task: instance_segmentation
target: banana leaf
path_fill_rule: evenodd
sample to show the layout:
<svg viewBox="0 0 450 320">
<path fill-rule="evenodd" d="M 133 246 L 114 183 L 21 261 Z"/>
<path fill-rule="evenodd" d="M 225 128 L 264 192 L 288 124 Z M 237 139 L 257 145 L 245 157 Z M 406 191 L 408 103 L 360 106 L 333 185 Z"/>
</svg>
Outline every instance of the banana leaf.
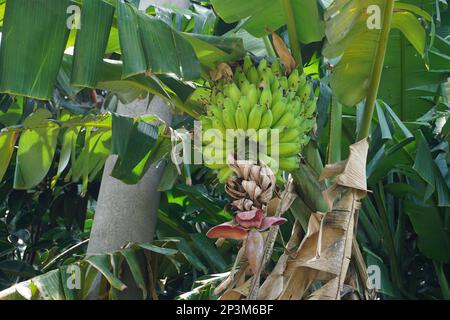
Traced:
<svg viewBox="0 0 450 320">
<path fill-rule="evenodd" d="M 230 23 L 245 19 L 242 27 L 255 37 L 261 37 L 268 34 L 272 31 L 274 31 L 286 24 L 286 21 L 283 9 L 282 0 L 251 0 L 243 2 L 238 0 L 212 0 L 211 2 L 215 10 L 218 14 L 225 22 Z M 324 24 L 320 14 L 318 1 L 314 0 L 306 0 L 304 1 L 292 1 L 293 11 L 296 18 L 296 27 L 299 39 L 302 43 L 307 44 L 313 42 L 321 41 L 324 36 Z"/>
<path fill-rule="evenodd" d="M 66 44 L 69 34 L 69 30 L 66 25 L 67 16 L 66 11 L 70 3 L 70 0 L 38 0 L 34 1 L 20 0 L 6 2 L 5 16 L 2 32 L 3 36 L 0 51 L 0 92 L 26 96 L 45 100 L 51 98 Z"/>
</svg>

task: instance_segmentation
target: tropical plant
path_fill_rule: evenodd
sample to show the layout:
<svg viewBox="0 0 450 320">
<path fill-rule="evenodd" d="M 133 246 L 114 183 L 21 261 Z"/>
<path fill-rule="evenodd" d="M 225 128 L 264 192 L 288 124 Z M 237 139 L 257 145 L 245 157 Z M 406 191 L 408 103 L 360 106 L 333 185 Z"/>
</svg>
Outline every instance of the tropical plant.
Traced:
<svg viewBox="0 0 450 320">
<path fill-rule="evenodd" d="M 449 227 L 450 181 L 448 78 L 450 74 L 450 14 L 445 0 L 360 0 L 308 1 L 230 0 L 192 1 L 189 9 L 150 6 L 145 12 L 137 10 L 137 1 L 113 0 L 0 0 L 2 42 L 0 49 L 0 150 L 0 204 L 1 214 L 0 283 L 2 299 L 82 299 L 96 286 L 102 299 L 118 299 L 127 285 L 124 276 L 128 269 L 143 298 L 214 299 L 375 299 L 450 299 L 449 283 L 450 241 Z M 156 240 L 146 244 L 129 244 L 116 252 L 84 256 L 96 201 L 100 173 L 109 154 L 118 155 L 111 175 L 127 184 L 137 184 L 152 164 L 167 163 L 158 189 L 165 192 L 158 210 Z M 217 129 L 238 128 L 259 130 L 265 115 L 264 127 L 286 126 L 283 136 L 293 135 L 291 148 L 280 161 L 237 164 L 235 154 L 220 156 L 231 161 L 226 165 L 193 165 L 188 162 L 173 164 L 174 144 L 191 145 L 175 129 L 195 130 L 194 119 Z M 174 105 L 175 121 L 169 126 L 153 116 L 126 117 L 115 112 L 118 101 L 125 103 L 148 95 L 161 98 Z M 69 291 L 66 285 L 76 272 L 81 273 L 81 288 Z M 69 6 L 81 7 L 81 17 L 67 15 Z M 376 288 L 370 285 L 374 270 L 381 280 Z M 271 170 L 279 166 L 284 170 L 275 176 Z M 207 236 L 220 238 L 215 245 Z M 68 20 L 75 28 L 66 28 Z"/>
</svg>

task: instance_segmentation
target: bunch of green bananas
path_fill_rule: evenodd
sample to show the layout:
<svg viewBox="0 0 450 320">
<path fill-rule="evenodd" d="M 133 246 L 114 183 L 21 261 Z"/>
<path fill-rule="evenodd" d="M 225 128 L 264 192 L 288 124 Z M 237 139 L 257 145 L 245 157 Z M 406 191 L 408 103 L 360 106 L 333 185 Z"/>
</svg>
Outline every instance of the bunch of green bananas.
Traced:
<svg viewBox="0 0 450 320">
<path fill-rule="evenodd" d="M 237 67 L 234 73 L 233 80 L 220 80 L 214 84 L 207 109 L 207 115 L 201 117 L 203 131 L 204 155 L 205 160 L 216 157 L 215 161 L 205 162 L 208 167 L 219 170 L 219 179 L 224 182 L 232 173 L 226 162 L 227 155 L 224 150 L 227 146 L 236 152 L 236 146 L 233 141 L 226 140 L 227 129 L 240 129 L 257 133 L 250 138 L 260 142 L 260 133 L 268 133 L 266 151 L 262 160 L 271 167 L 287 171 L 291 171 L 299 167 L 299 159 L 298 155 L 303 147 L 309 142 L 308 134 L 315 124 L 316 98 L 313 92 L 311 83 L 304 74 L 300 75 L 297 69 L 286 77 L 283 67 L 278 60 L 274 60 L 270 67 L 266 59 L 261 60 L 258 66 L 254 66 L 249 56 L 246 56 L 242 66 Z M 221 133 L 219 137 L 209 134 L 205 135 L 208 129 L 214 129 Z M 278 150 L 278 163 L 269 156 L 273 150 Z M 278 139 L 270 139 L 276 131 Z"/>
</svg>

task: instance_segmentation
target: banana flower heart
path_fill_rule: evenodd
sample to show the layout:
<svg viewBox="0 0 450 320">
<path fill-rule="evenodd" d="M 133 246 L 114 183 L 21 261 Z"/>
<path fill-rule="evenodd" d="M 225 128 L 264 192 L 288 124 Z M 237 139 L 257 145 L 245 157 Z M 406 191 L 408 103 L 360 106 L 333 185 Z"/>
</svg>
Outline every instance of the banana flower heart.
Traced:
<svg viewBox="0 0 450 320">
<path fill-rule="evenodd" d="M 264 241 L 261 232 L 268 230 L 272 226 L 280 225 L 288 221 L 284 218 L 278 217 L 265 217 L 263 210 L 259 209 L 250 211 L 240 212 L 235 215 L 232 221 L 227 222 L 216 226 L 212 228 L 206 233 L 209 238 L 224 238 L 238 240 L 243 240 L 247 239 L 246 243 L 245 252 L 251 268 L 255 274 L 263 257 Z"/>
</svg>

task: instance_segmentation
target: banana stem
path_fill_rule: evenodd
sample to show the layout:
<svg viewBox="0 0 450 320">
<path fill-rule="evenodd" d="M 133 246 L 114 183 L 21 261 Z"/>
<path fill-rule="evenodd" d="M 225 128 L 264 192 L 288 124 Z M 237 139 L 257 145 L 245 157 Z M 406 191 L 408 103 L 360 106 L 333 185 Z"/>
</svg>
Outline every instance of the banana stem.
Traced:
<svg viewBox="0 0 450 320">
<path fill-rule="evenodd" d="M 300 47 L 299 42 L 293 10 L 291 0 L 282 0 L 283 7 L 287 25 L 289 39 L 291 51 L 291 53 L 298 65 L 300 73 L 301 75 L 303 72 L 303 64 Z"/>
<path fill-rule="evenodd" d="M 330 121 L 329 138 L 327 163 L 332 164 L 330 163 L 335 163 L 341 160 L 341 148 L 342 126 L 342 106 L 334 96 L 332 102 L 330 114 Z"/>
<path fill-rule="evenodd" d="M 274 58 L 278 57 L 277 56 L 271 42 L 268 35 L 267 37 L 267 35 L 263 37 L 263 39 L 266 49 L 267 52 L 269 57 Z"/>
<path fill-rule="evenodd" d="M 388 41 L 394 6 L 394 0 L 387 0 L 383 16 L 383 22 L 373 68 L 372 75 L 364 109 L 364 112 L 360 132 L 359 130 L 357 141 L 363 140 L 369 136 L 372 119 L 381 78 Z"/>
</svg>

